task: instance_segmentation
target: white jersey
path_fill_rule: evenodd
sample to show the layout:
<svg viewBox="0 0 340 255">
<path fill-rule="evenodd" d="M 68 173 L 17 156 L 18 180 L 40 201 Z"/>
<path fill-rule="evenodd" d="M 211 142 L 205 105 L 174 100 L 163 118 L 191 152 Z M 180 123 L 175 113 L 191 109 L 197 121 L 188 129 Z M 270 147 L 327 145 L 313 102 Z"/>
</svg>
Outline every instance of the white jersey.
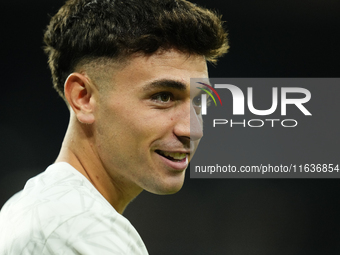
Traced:
<svg viewBox="0 0 340 255">
<path fill-rule="evenodd" d="M 118 213 L 87 179 L 87 178 L 67 163 L 56 163 L 47 168 L 46 171 L 31 179 L 27 182 L 24 189 L 15 195 L 5 204 L 0 213 L 0 255 L 41 255 L 69 255 L 73 254 L 90 255 L 112 255 L 119 254 L 130 255 L 149 254 L 141 238 L 135 229 L 127 219 Z"/>
</svg>

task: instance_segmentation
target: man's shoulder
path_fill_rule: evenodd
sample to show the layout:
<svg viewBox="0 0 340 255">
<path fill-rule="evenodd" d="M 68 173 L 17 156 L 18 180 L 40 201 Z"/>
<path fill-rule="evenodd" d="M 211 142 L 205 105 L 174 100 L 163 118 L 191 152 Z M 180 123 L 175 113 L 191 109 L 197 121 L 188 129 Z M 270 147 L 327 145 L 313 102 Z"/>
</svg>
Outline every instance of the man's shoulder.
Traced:
<svg viewBox="0 0 340 255">
<path fill-rule="evenodd" d="M 2 209 L 0 215 L 0 237 L 1 241 L 7 240 L 6 243 L 11 245 L 7 246 L 12 248 L 15 241 L 17 247 L 24 249 L 42 251 L 38 249 L 65 249 L 66 243 L 72 244 L 72 250 L 77 242 L 84 248 L 92 242 L 95 246 L 102 245 L 104 250 L 108 247 L 112 250 L 115 244 L 122 242 L 122 246 L 117 248 L 124 251 L 129 242 L 129 233 L 135 236 L 136 243 L 139 243 L 140 237 L 128 220 L 116 212 L 115 210 L 84 176 L 67 163 L 57 163 L 47 168 L 45 172 L 29 180 L 26 184 L 24 189 L 9 200 Z M 121 239 L 117 242 L 112 239 Z M 106 246 L 111 242 L 111 246 Z M 104 242 L 107 238 L 107 244 Z"/>
<path fill-rule="evenodd" d="M 114 214 L 117 213 L 87 179 L 70 165 L 66 163 L 58 163 L 50 166 L 42 173 L 28 180 L 23 190 L 10 199 L 5 205 L 4 209 L 13 211 L 11 215 L 24 214 L 33 211 L 40 212 L 39 217 L 46 217 L 46 215 L 76 215 L 85 211 L 96 211 L 100 212 L 105 211 L 109 211 Z"/>
</svg>

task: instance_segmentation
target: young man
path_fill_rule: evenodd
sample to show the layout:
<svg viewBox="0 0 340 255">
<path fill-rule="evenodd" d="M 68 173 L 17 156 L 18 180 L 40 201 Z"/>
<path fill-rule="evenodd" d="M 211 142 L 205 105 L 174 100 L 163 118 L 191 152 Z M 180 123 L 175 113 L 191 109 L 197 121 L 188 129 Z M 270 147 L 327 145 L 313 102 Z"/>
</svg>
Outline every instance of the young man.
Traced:
<svg viewBox="0 0 340 255">
<path fill-rule="evenodd" d="M 183 185 L 185 171 L 203 134 L 199 100 L 201 90 L 194 88 L 190 89 L 190 78 L 208 78 L 206 61 L 214 61 L 228 50 L 227 39 L 220 19 L 214 13 L 183 0 L 126 0 L 122 1 L 108 0 L 69 0 L 51 20 L 44 37 L 55 89 L 64 98 L 70 110 L 70 121 L 60 153 L 55 163 L 44 172 L 28 181 L 24 189 L 9 200 L 0 213 L 0 254 L 148 254 L 143 242 L 131 223 L 121 215 L 129 202 L 143 190 L 158 194 L 169 194 L 177 192 Z"/>
</svg>

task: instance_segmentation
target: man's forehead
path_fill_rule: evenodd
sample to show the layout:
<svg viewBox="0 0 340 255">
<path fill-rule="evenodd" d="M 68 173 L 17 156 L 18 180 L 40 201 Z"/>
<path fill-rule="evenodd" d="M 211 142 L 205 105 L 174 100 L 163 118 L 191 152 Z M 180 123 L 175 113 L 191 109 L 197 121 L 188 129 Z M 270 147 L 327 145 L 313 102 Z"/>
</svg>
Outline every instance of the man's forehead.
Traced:
<svg viewBox="0 0 340 255">
<path fill-rule="evenodd" d="M 107 85 L 113 89 L 120 87 L 120 85 L 124 86 L 124 89 L 136 89 L 149 90 L 157 88 L 160 89 L 173 89 L 184 92 L 190 90 L 190 78 L 197 77 L 206 78 L 208 75 L 206 66 L 206 62 L 203 56 L 197 55 L 191 55 L 175 50 L 170 50 L 168 51 L 162 51 L 149 55 L 139 53 L 133 54 L 125 59 L 117 62 L 113 61 L 106 62 L 107 66 L 102 69 L 102 72 L 94 72 L 95 76 L 101 75 L 108 83 Z"/>
<path fill-rule="evenodd" d="M 206 64 L 206 60 L 203 55 L 191 54 L 174 49 L 170 49 L 166 50 L 160 49 L 155 52 L 151 54 L 147 54 L 138 52 L 128 56 L 126 60 L 123 60 L 125 63 L 124 67 L 128 67 L 130 65 L 138 65 L 142 63 L 147 65 L 164 66 L 174 67 L 179 69 L 183 67 L 185 69 L 189 67 L 194 65 L 196 70 L 202 72 L 207 71 Z"/>
</svg>

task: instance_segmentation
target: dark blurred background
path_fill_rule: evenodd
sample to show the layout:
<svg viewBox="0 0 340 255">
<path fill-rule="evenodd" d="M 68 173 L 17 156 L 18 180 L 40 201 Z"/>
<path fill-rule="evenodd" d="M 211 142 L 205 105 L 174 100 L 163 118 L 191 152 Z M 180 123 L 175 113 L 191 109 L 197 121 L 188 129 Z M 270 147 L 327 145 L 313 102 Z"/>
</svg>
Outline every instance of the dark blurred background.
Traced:
<svg viewBox="0 0 340 255">
<path fill-rule="evenodd" d="M 188 174 L 186 182 L 180 193 L 169 196 L 158 196 L 144 192 L 130 204 L 125 213 L 145 241 L 150 253 L 166 255 L 203 254 L 271 255 L 290 254 L 340 254 L 340 208 L 339 204 L 340 179 L 190 179 Z M 12 194 L 23 188 L 27 179 L 42 171 L 56 159 L 67 126 L 69 114 L 64 103 L 53 89 L 46 58 L 42 49 L 43 31 L 50 18 L 65 1 L 59 0 L 45 0 L 25 1 L 14 0 L 1 2 L 1 53 L 0 70 L 1 74 L 0 131 L 1 138 L 0 155 L 0 208 Z M 230 35 L 230 52 L 214 67 L 210 66 L 210 77 L 339 77 L 340 39 L 340 4 L 338 0 L 284 0 L 280 1 L 258 0 L 249 1 L 195 0 L 198 4 L 217 10 L 222 14 Z M 327 147 L 322 147 L 319 153 L 327 153 Z"/>
</svg>

